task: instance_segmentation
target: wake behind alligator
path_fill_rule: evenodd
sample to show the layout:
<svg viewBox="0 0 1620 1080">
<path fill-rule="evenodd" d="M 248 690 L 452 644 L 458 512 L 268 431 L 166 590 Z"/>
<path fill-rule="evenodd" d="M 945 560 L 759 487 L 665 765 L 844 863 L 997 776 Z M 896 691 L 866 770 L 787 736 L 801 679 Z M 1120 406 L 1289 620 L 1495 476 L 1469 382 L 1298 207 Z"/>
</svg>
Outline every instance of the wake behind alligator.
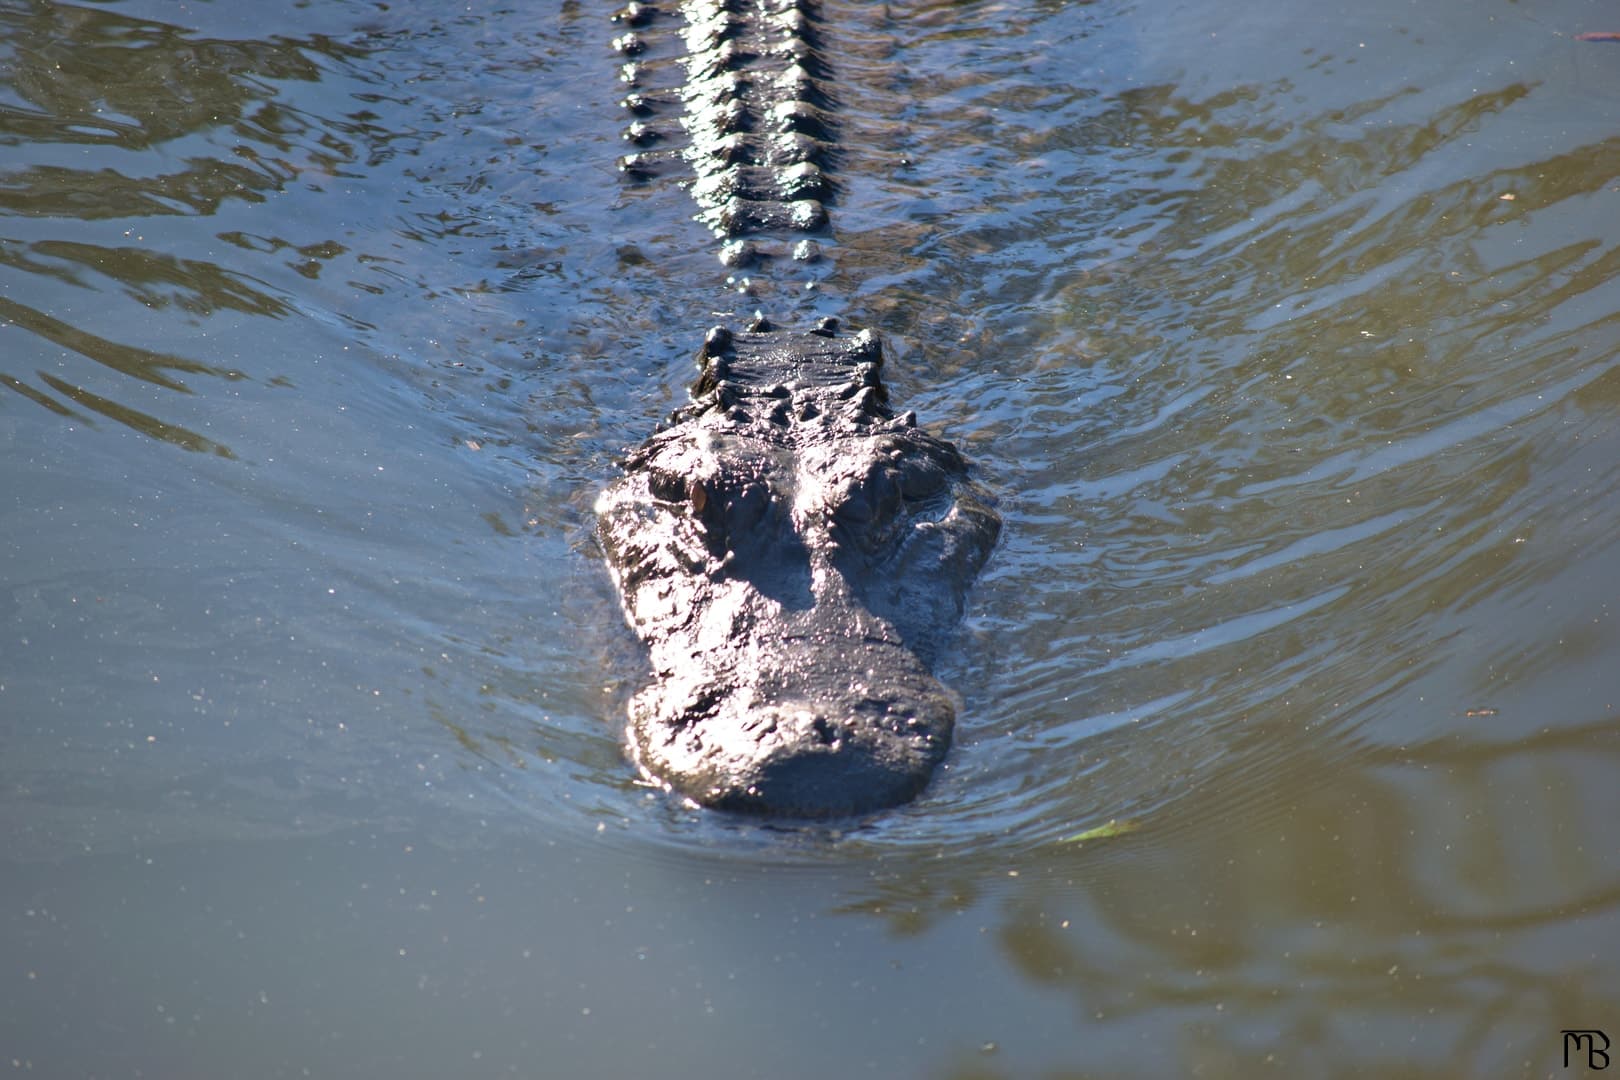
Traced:
<svg viewBox="0 0 1620 1080">
<path fill-rule="evenodd" d="M 627 458 L 624 475 L 598 499 L 599 535 L 629 623 L 649 649 L 653 679 L 631 700 L 629 743 L 638 764 L 649 776 L 705 807 L 797 817 L 853 815 L 902 804 L 920 792 L 951 745 L 955 709 L 929 668 L 960 617 L 964 596 L 997 540 L 1001 522 L 955 446 L 918 429 L 913 414 L 891 411 L 880 375 L 884 349 L 874 332 L 843 333 L 832 318 L 801 330 L 778 329 L 760 316 L 746 329 L 711 328 L 700 351 L 693 401 Z M 688 168 L 702 217 L 722 240 L 721 261 L 734 267 L 811 260 L 820 254 L 813 235 L 826 235 L 832 122 L 828 64 L 817 46 L 812 0 L 708 0 L 679 4 L 685 23 L 684 79 L 660 91 L 642 33 L 673 17 L 634 2 L 617 14 L 633 123 L 625 136 L 643 148 L 620 163 L 633 179 Z M 664 149 L 673 133 L 658 124 L 674 114 L 686 131 L 683 149 Z"/>
</svg>

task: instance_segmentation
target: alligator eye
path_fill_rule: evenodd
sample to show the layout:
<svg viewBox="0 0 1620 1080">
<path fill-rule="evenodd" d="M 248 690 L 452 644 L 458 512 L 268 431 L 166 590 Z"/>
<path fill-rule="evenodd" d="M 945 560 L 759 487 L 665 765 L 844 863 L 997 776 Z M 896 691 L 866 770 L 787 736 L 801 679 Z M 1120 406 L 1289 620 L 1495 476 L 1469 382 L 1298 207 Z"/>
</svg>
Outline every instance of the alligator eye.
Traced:
<svg viewBox="0 0 1620 1080">
<path fill-rule="evenodd" d="M 730 500 L 723 487 L 711 492 L 709 486 L 699 479 L 693 478 L 688 481 L 686 489 L 686 498 L 691 518 L 701 531 L 704 544 L 716 555 L 724 554 L 728 545 L 728 534 L 727 507 Z"/>
<path fill-rule="evenodd" d="M 647 481 L 650 492 L 656 499 L 671 503 L 679 503 L 690 498 L 689 485 L 686 477 L 682 474 L 669 469 L 659 467 L 655 465 L 647 470 Z"/>
<path fill-rule="evenodd" d="M 904 501 L 899 476 L 893 468 L 881 462 L 873 464 L 841 493 L 840 499 L 832 509 L 833 524 L 841 546 L 852 546 L 871 553 L 886 549 L 894 541 L 904 517 Z"/>
<path fill-rule="evenodd" d="M 894 519 L 901 511 L 903 502 L 902 488 L 895 470 L 881 465 L 868 473 L 862 494 L 867 502 L 866 513 L 872 520 L 884 522 Z"/>
<path fill-rule="evenodd" d="M 919 457 L 902 464 L 900 471 L 900 482 L 904 496 L 908 501 L 919 502 L 931 499 L 948 488 L 950 476 L 940 462 L 930 457 Z"/>
</svg>

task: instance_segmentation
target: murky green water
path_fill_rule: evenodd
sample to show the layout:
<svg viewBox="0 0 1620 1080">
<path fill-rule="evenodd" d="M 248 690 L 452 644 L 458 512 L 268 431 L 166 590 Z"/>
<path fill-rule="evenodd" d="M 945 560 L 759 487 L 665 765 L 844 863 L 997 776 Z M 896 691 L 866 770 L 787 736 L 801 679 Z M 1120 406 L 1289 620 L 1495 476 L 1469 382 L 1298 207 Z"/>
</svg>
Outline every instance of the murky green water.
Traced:
<svg viewBox="0 0 1620 1080">
<path fill-rule="evenodd" d="M 621 182 L 621 92 L 608 5 L 113 2 L 77 5 L 0 0 L 0 1067 L 38 1076 L 1136 1076 L 1565 1075 L 1563 1028 L 1620 1030 L 1620 627 L 1620 47 L 1573 36 L 1620 28 L 1620 14 L 1598 3 L 1369 3 L 1331 12 L 1281 2 L 826 5 L 843 124 L 835 242 L 814 288 L 766 273 L 736 292 L 678 184 Z M 942 674 L 963 698 L 950 768 L 914 807 L 841 832 L 774 830 L 684 809 L 637 782 L 618 749 L 622 701 L 642 675 L 593 546 L 591 504 L 619 454 L 680 400 L 704 328 L 758 308 L 794 317 L 829 311 L 889 335 L 894 399 L 971 451 L 1008 524 Z"/>
</svg>

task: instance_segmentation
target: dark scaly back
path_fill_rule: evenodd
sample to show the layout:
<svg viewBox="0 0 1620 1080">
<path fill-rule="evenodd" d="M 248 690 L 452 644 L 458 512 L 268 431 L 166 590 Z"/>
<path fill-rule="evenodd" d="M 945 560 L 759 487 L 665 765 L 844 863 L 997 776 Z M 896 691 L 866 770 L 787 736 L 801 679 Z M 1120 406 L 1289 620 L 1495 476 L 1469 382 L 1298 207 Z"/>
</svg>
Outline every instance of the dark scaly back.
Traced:
<svg viewBox="0 0 1620 1080">
<path fill-rule="evenodd" d="M 631 2 L 614 17 L 625 30 L 613 43 L 628 59 L 622 76 L 632 89 L 622 103 L 635 118 L 624 135 L 637 149 L 620 160 L 621 171 L 634 181 L 662 174 L 682 160 L 691 171 L 691 192 L 700 209 L 699 216 L 720 240 L 720 261 L 730 267 L 757 266 L 786 257 L 812 263 L 822 255 L 817 238 L 827 236 L 827 204 L 834 191 L 829 175 L 835 132 L 827 61 L 817 43 L 814 0 L 687 0 L 674 10 Z M 681 58 L 670 56 L 673 21 L 684 17 Z"/>
</svg>

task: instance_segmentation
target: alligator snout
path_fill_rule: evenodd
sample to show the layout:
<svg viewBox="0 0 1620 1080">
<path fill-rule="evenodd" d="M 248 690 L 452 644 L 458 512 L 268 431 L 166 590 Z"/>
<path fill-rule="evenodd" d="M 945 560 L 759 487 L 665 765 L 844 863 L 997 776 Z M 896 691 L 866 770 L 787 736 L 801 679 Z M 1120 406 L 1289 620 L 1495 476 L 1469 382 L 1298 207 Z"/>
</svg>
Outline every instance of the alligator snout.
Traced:
<svg viewBox="0 0 1620 1080">
<path fill-rule="evenodd" d="M 913 798 L 924 786 L 950 745 L 955 712 L 946 691 L 907 650 L 890 642 L 824 641 L 752 642 L 745 664 L 715 667 L 725 651 L 694 658 L 691 670 L 653 684 L 632 703 L 632 742 L 641 767 L 696 803 L 719 809 L 805 818 L 860 814 L 899 805 Z"/>
</svg>

